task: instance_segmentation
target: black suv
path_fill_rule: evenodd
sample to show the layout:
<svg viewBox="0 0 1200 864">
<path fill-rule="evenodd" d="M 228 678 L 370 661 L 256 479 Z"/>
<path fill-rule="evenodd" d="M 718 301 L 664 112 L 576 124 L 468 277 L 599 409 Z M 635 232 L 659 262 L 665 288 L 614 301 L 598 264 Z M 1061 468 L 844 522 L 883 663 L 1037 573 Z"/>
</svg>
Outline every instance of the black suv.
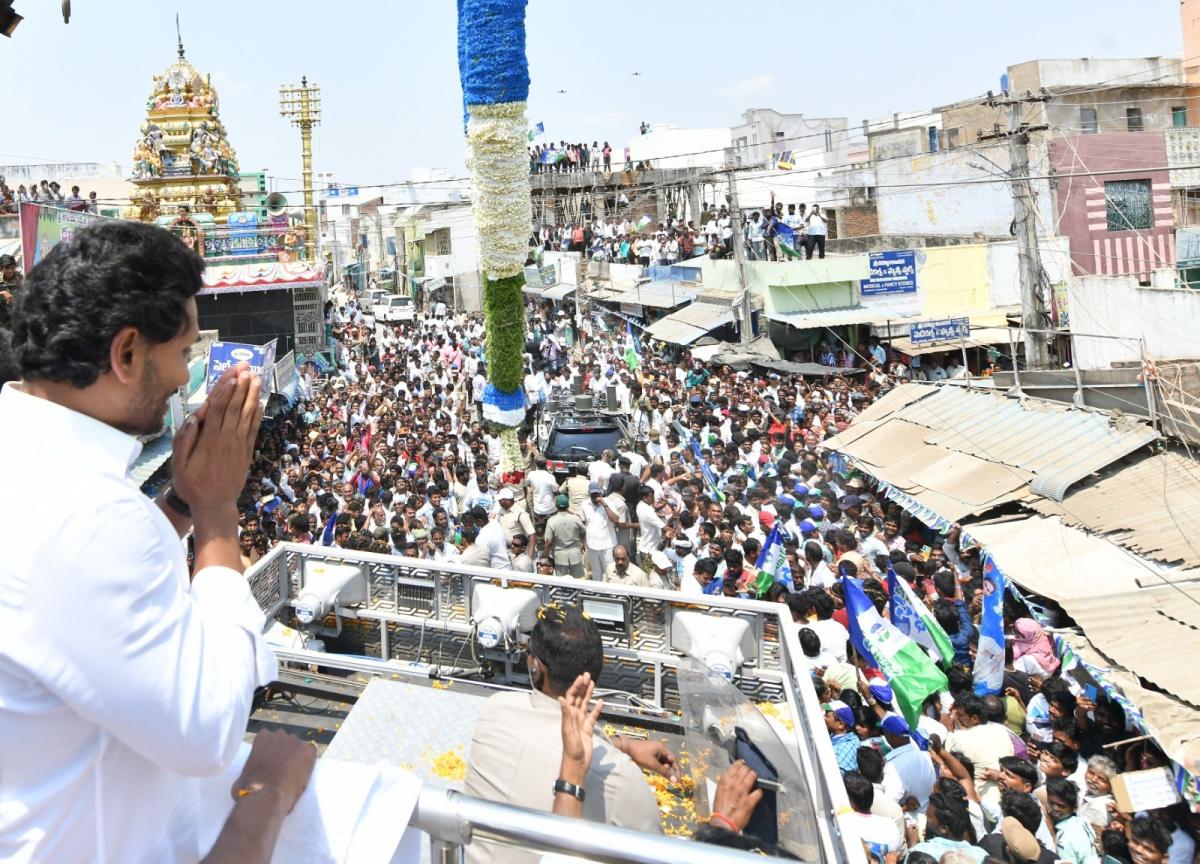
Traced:
<svg viewBox="0 0 1200 864">
<path fill-rule="evenodd" d="M 618 453 L 624 433 L 614 418 L 594 415 L 567 415 L 552 419 L 543 449 L 548 469 L 560 480 L 566 477 L 568 466 L 575 465 L 579 474 L 586 477 L 590 463 L 598 460 L 602 452 L 608 448 Z"/>
</svg>

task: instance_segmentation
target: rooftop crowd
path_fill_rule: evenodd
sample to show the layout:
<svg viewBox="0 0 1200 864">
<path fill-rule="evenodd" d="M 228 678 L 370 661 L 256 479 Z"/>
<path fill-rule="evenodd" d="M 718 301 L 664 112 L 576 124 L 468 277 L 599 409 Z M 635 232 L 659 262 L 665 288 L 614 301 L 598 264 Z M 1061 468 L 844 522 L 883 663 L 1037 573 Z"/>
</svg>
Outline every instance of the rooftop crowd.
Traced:
<svg viewBox="0 0 1200 864">
<path fill-rule="evenodd" d="M 57 181 L 44 180 L 29 185 L 19 184 L 15 190 L 9 187 L 3 177 L 0 177 L 0 214 L 16 214 L 21 203 L 31 203 L 62 207 L 79 212 L 99 213 L 99 204 L 95 191 L 89 192 L 86 198 L 80 195 L 80 187 L 72 186 L 66 195 Z"/>
<path fill-rule="evenodd" d="M 1119 813 L 1111 793 L 1112 778 L 1123 771 L 1168 764 L 1162 751 L 1130 729 L 1121 707 L 1068 676 L 1047 635 L 1030 610 L 1010 596 L 1004 606 L 1008 653 L 1002 693 L 979 698 L 972 693 L 972 670 L 983 598 L 981 553 L 956 526 L 942 535 L 888 501 L 869 477 L 855 473 L 821 444 L 900 380 L 877 361 L 878 341 L 856 352 L 873 374 L 820 380 L 715 367 L 633 346 L 621 330 L 602 332 L 585 321 L 583 332 L 551 305 L 529 305 L 531 367 L 524 383 L 530 412 L 578 375 L 586 393 L 612 389 L 629 414 L 630 437 L 579 473 L 551 474 L 527 429 L 522 431 L 523 473 L 499 476 L 500 440 L 478 422 L 484 382 L 482 322 L 475 316 L 422 317 L 405 329 L 372 331 L 349 299 L 330 308 L 330 318 L 343 348 L 344 370 L 324 382 L 304 373 L 302 401 L 287 419 L 262 435 L 260 453 L 244 495 L 242 549 L 247 564 L 284 539 L 703 595 L 765 599 L 786 605 L 819 695 L 861 838 L 880 854 L 916 862 L 1005 860 L 1184 864 L 1194 857 L 1194 828 L 1185 805 L 1147 813 Z M 928 699 L 915 731 L 898 715 L 887 682 L 850 645 L 841 577 L 859 579 L 868 597 L 886 615 L 889 567 L 925 602 L 955 647 L 946 690 Z M 766 539 L 779 526 L 787 562 L 764 588 L 755 565 Z M 625 824 L 645 824 L 645 812 Z"/>
</svg>

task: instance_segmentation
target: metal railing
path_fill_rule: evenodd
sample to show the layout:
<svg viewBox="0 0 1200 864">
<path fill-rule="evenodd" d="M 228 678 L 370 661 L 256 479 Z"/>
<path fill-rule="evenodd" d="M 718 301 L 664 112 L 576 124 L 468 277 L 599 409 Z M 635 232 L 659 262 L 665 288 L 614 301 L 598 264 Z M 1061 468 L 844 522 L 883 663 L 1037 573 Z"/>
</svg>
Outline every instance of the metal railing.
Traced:
<svg viewBox="0 0 1200 864">
<path fill-rule="evenodd" d="M 447 864 L 463 861 L 463 848 L 476 840 L 485 840 L 534 852 L 579 856 L 589 861 L 611 864 L 685 864 L 728 864 L 739 861 L 763 861 L 762 855 L 682 839 L 650 834 L 590 821 L 565 817 L 480 799 L 444 788 L 426 787 L 421 792 L 409 824 L 430 835 L 433 864 Z"/>
<path fill-rule="evenodd" d="M 713 596 L 684 596 L 676 591 L 631 588 L 597 582 L 295 544 L 280 544 L 246 573 L 252 592 L 269 618 L 301 630 L 291 610 L 303 583 L 306 561 L 362 567 L 368 583 L 367 601 L 338 609 L 317 628 L 316 635 L 328 636 L 326 653 L 299 649 L 277 651 L 281 662 L 382 675 L 462 677 L 470 670 L 459 668 L 459 657 L 494 662 L 492 684 L 528 686 L 524 660 L 480 649 L 472 631 L 473 586 L 481 583 L 536 591 L 540 602 L 579 603 L 592 610 L 604 643 L 605 657 L 600 687 L 637 697 L 629 704 L 652 705 L 662 712 L 659 721 L 678 724 L 674 712 L 681 707 L 679 680 L 683 657 L 672 649 L 672 619 L 679 610 L 742 618 L 748 622 L 758 656 L 743 665 L 731 683 L 751 702 L 774 701 L 787 718 L 784 741 L 798 763 L 807 792 L 804 806 L 816 820 L 820 859 L 831 864 L 865 864 L 861 843 L 845 841 L 836 815 L 849 807 L 820 706 L 806 666 L 792 664 L 802 653 L 786 605 Z M 699 843 L 684 847 L 661 837 L 671 855 L 664 858 L 646 835 L 624 831 L 639 841 L 628 854 L 593 855 L 594 849 L 551 846 L 552 851 L 581 852 L 596 860 L 621 861 L 706 860 L 701 853 L 731 854 Z M 547 830 L 557 843 L 584 837 L 608 842 L 610 827 L 585 823 L 566 829 L 558 818 L 530 812 L 530 836 L 515 837 L 515 842 L 534 842 Z M 491 836 L 486 818 L 523 810 L 457 796 L 440 803 L 423 797 L 427 815 L 442 812 L 441 806 L 463 808 L 483 819 L 473 836 Z M 621 713 L 621 706 L 605 692 L 606 712 Z M 458 834 L 441 838 L 451 845 Z"/>
</svg>

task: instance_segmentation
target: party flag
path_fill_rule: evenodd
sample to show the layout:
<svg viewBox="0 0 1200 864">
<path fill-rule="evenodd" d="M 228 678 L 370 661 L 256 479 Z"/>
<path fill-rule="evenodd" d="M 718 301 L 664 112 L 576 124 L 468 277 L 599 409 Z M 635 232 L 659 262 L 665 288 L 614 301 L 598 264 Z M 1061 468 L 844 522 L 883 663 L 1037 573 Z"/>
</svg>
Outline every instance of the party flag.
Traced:
<svg viewBox="0 0 1200 864">
<path fill-rule="evenodd" d="M 947 667 L 953 663 L 954 649 L 948 635 L 905 579 L 899 577 L 889 564 L 887 576 L 890 598 L 890 618 L 893 625 L 912 640 L 934 653 L 940 665 Z"/>
<path fill-rule="evenodd" d="M 866 661 L 884 674 L 892 691 L 895 703 L 911 728 L 916 728 L 923 703 L 931 695 L 947 689 L 948 683 L 946 676 L 921 648 L 882 616 L 857 582 L 847 577 L 842 577 L 843 595 L 848 616 L 851 641 L 856 650 Z"/>
<path fill-rule="evenodd" d="M 1003 626 L 1003 601 L 1007 580 L 989 555 L 985 554 L 983 560 L 983 604 L 978 643 L 974 666 L 974 693 L 979 696 L 998 694 L 1003 688 L 1005 645 Z"/>
</svg>

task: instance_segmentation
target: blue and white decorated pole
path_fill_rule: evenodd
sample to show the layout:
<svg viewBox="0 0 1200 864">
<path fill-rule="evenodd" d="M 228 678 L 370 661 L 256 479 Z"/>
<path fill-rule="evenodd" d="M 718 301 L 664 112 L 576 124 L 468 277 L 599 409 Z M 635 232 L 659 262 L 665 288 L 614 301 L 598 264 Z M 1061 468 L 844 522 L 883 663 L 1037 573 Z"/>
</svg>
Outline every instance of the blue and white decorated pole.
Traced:
<svg viewBox="0 0 1200 864">
<path fill-rule="evenodd" d="M 526 112 L 529 82 L 525 45 L 525 0 L 458 0 L 458 57 L 463 96 L 474 217 L 478 229 L 485 282 L 484 307 L 486 331 L 485 360 L 489 383 L 484 393 L 483 410 L 485 419 L 504 427 L 501 471 L 520 469 L 520 454 L 514 429 L 524 420 L 523 365 L 525 322 L 522 291 L 531 215 Z"/>
</svg>

